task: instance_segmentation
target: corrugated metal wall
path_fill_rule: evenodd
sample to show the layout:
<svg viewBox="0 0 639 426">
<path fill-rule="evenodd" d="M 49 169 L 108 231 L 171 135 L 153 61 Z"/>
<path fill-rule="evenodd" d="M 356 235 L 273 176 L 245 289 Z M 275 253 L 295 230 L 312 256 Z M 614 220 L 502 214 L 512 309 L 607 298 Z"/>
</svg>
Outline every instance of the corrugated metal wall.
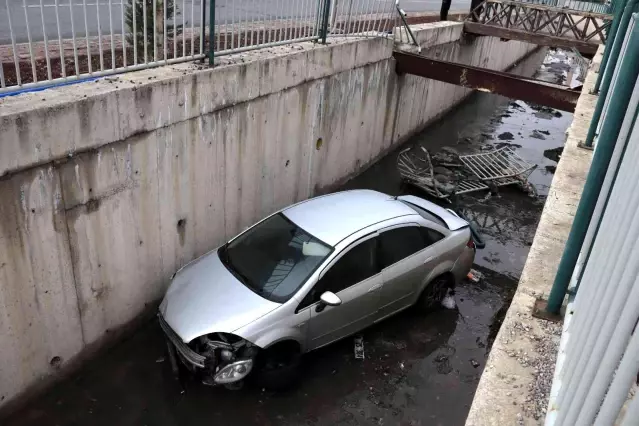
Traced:
<svg viewBox="0 0 639 426">
<path fill-rule="evenodd" d="M 639 424 L 639 395 L 633 395 L 639 369 L 639 332 L 636 328 L 639 317 L 639 166 L 639 125 L 636 120 L 639 109 L 639 80 L 637 80 L 622 126 L 582 252 L 585 263 L 574 302 L 569 304 L 566 314 L 562 346 L 558 360 L 546 425 L 608 425 L 619 424 L 626 426 Z M 627 33 L 623 51 L 639 36 L 638 14 L 634 14 Z M 614 72 L 613 85 L 618 79 L 630 77 L 619 74 L 620 59 Z M 639 54 L 626 50 L 626 54 Z M 602 116 L 602 122 L 608 117 Z"/>
</svg>

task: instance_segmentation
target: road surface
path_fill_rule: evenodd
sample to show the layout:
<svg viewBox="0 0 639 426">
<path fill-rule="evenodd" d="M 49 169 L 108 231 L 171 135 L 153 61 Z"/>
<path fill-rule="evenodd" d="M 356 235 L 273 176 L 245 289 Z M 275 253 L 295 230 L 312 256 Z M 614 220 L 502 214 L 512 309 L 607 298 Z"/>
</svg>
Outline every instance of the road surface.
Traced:
<svg viewBox="0 0 639 426">
<path fill-rule="evenodd" d="M 71 38 L 74 31 L 79 37 L 84 36 L 88 28 L 89 35 L 97 35 L 99 30 L 104 35 L 112 31 L 121 34 L 123 21 L 122 4 L 128 7 L 128 0 L 0 0 L 0 44 L 11 44 L 11 26 L 17 43 L 27 42 L 29 32 L 33 41 L 43 40 L 43 27 L 49 39 L 57 40 L 59 25 L 61 38 Z M 216 0 L 216 23 L 231 22 L 232 19 L 267 21 L 277 19 L 314 15 L 317 0 Z M 370 13 L 392 8 L 393 0 L 336 0 L 338 10 L 347 11 L 352 2 L 353 9 L 359 13 Z M 193 22 L 196 27 L 201 23 L 201 0 L 174 0 L 179 14 L 178 24 L 182 23 L 181 11 L 185 11 L 184 20 L 189 28 Z M 407 12 L 439 11 L 441 0 L 401 0 L 401 7 Z M 469 10 L 470 0 L 453 1 L 452 10 Z M 56 15 L 56 2 L 58 6 Z M 209 0 L 204 0 L 208 5 Z"/>
</svg>

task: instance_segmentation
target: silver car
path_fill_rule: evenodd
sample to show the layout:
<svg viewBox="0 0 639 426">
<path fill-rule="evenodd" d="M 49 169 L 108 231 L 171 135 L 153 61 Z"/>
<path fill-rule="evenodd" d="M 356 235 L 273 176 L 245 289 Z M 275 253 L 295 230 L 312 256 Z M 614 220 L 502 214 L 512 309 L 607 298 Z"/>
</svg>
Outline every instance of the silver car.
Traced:
<svg viewBox="0 0 639 426">
<path fill-rule="evenodd" d="M 370 190 L 353 190 L 314 198 L 284 209 L 264 219 L 220 247 L 187 264 L 175 274 L 159 310 L 159 322 L 168 338 L 169 355 L 176 372 L 179 360 L 186 368 L 201 375 L 205 384 L 223 384 L 230 388 L 239 387 L 252 370 L 266 385 L 275 388 L 289 385 L 296 375 L 300 355 L 355 333 L 415 304 L 426 310 L 438 305 L 448 290 L 466 276 L 474 260 L 475 248 L 468 223 L 449 210 L 414 196 L 394 197 Z"/>
</svg>

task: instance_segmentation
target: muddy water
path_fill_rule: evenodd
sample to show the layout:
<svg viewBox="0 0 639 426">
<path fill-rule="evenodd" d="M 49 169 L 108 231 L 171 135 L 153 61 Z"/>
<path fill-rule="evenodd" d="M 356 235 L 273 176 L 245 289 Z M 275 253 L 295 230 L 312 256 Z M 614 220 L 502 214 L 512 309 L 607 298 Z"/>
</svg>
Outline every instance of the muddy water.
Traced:
<svg viewBox="0 0 639 426">
<path fill-rule="evenodd" d="M 527 160 L 540 166 L 529 177 L 540 195 L 532 197 L 516 188 L 502 188 L 497 195 L 485 200 L 485 192 L 459 197 L 455 205 L 480 226 L 488 246 L 477 253 L 476 264 L 485 277 L 478 283 L 465 283 L 458 287 L 454 296 L 457 308 L 449 310 L 443 309 L 427 315 L 411 309 L 363 332 L 365 360 L 354 359 L 353 339 L 347 339 L 308 355 L 304 360 L 302 380 L 298 388 L 288 393 L 272 393 L 253 386 L 234 392 L 186 381 L 183 389 L 171 376 L 161 331 L 155 322 L 149 323 L 128 339 L 96 359 L 72 377 L 57 385 L 2 424 L 11 425 L 203 425 L 460 425 L 464 422 L 493 339 L 512 297 L 530 245 L 552 177 L 546 167 L 557 164 L 543 155 L 544 150 L 562 146 L 571 115 L 548 110 L 536 110 L 526 104 L 487 94 L 473 96 L 448 116 L 408 142 L 406 146 L 419 144 L 434 152 L 445 146 L 453 147 L 462 153 L 479 151 L 508 142 Z M 397 151 L 388 155 L 360 176 L 346 184 L 344 188 L 373 188 L 392 194 L 415 191 L 402 186 L 395 166 Z M 543 71 L 543 77 L 557 81 L 565 78 L 567 58 L 554 54 Z M 539 68 L 543 55 L 533 56 L 518 72 L 523 74 Z M 513 135 L 505 140 L 505 133 Z"/>
<path fill-rule="evenodd" d="M 365 172 L 343 186 L 348 189 L 359 188 L 375 189 L 393 195 L 410 193 L 428 198 L 422 191 L 404 186 L 396 167 L 397 156 L 400 151 L 416 145 L 425 147 L 432 155 L 444 147 L 452 147 L 461 154 L 474 154 L 509 145 L 525 160 L 537 166 L 528 179 L 535 188 L 537 196 L 531 197 L 516 187 L 501 187 L 498 194 L 486 200 L 487 191 L 459 197 L 452 203 L 434 201 L 445 206 L 458 209 L 479 227 L 488 245 L 476 255 L 476 264 L 517 279 L 522 269 L 551 183 L 556 162 L 544 155 L 545 151 L 563 146 L 566 131 L 572 120 L 572 114 L 508 99 L 500 96 L 477 93 L 443 119 L 385 157 Z M 561 51 L 550 51 L 546 57 L 544 51 L 534 55 L 512 72 L 530 76 L 530 64 L 544 62 L 535 74 L 536 78 L 556 83 L 564 83 L 570 67 L 574 61 L 573 57 Z"/>
</svg>

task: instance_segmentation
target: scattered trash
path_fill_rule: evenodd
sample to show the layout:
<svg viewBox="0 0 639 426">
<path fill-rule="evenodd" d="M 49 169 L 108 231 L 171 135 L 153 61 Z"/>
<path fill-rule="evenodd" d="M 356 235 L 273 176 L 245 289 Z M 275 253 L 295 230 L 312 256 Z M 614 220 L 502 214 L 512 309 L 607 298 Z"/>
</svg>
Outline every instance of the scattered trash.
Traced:
<svg viewBox="0 0 639 426">
<path fill-rule="evenodd" d="M 400 369 L 404 370 L 402 369 L 406 368 L 404 367 L 404 363 L 402 362 L 399 363 Z"/>
<path fill-rule="evenodd" d="M 441 303 L 443 307 L 447 309 L 451 309 L 451 310 L 456 308 L 456 304 L 454 299 L 452 295 L 449 293 L 442 299 Z"/>
<path fill-rule="evenodd" d="M 477 283 L 483 279 L 484 277 L 482 273 L 474 269 L 471 269 L 466 277 L 470 280 L 475 283 Z"/>
<path fill-rule="evenodd" d="M 470 362 L 473 367 L 476 368 L 480 366 L 480 363 L 473 359 L 471 359 Z"/>
<path fill-rule="evenodd" d="M 354 351 L 355 359 L 365 359 L 364 353 L 364 349 L 363 336 L 359 335 L 354 337 Z"/>
<path fill-rule="evenodd" d="M 165 361 L 165 357 L 161 357 L 155 360 L 157 361 L 154 362 L 158 363 L 161 363 Z"/>
<path fill-rule="evenodd" d="M 443 362 L 447 360 L 448 360 L 449 356 L 445 354 L 440 354 L 435 358 L 435 362 Z"/>
</svg>

